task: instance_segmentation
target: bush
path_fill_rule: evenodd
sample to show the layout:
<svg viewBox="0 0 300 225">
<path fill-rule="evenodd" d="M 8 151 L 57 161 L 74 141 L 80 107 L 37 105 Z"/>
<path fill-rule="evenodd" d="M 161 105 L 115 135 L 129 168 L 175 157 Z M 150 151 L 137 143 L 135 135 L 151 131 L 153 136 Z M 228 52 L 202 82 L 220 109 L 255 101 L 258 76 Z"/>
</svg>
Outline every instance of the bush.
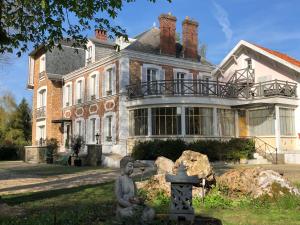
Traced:
<svg viewBox="0 0 300 225">
<path fill-rule="evenodd" d="M 165 141 L 163 140 L 156 140 L 141 142 L 137 142 L 133 148 L 132 155 L 135 159 L 154 160 L 159 156 L 163 156 L 168 158 L 172 160 L 177 160 L 175 159 L 179 158 L 182 153 L 187 147 L 186 143 L 183 140 L 179 139 L 171 140 L 173 139 L 169 139 Z"/>
<path fill-rule="evenodd" d="M 255 146 L 253 141 L 249 139 L 234 138 L 228 141 L 206 140 L 197 140 L 191 143 L 187 143 L 180 139 L 157 140 L 148 141 L 142 142 L 137 142 L 133 148 L 132 155 L 135 159 L 146 160 L 155 160 L 157 157 L 162 156 L 166 157 L 174 161 L 179 158 L 184 150 L 191 150 L 207 155 L 210 161 L 239 161 L 240 158 L 252 158 L 253 154 L 255 151 Z"/>
<path fill-rule="evenodd" d="M 0 161 L 3 160 L 19 160 L 20 158 L 20 154 L 22 150 L 23 149 L 19 146 L 10 144 L 11 145 L 0 145 Z"/>
</svg>

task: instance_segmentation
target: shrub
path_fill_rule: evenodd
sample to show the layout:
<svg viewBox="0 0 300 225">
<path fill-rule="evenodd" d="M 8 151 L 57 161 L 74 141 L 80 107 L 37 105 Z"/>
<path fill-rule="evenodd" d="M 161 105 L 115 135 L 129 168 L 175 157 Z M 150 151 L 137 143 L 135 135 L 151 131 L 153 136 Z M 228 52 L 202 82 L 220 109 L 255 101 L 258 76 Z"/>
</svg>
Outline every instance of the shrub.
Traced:
<svg viewBox="0 0 300 225">
<path fill-rule="evenodd" d="M 206 140 L 197 140 L 191 143 L 187 143 L 180 139 L 156 140 L 141 142 L 137 142 L 133 148 L 132 155 L 135 159 L 146 160 L 155 160 L 157 157 L 162 156 L 166 157 L 174 161 L 179 158 L 183 151 L 188 149 L 207 155 L 210 161 L 217 161 L 221 160 L 228 161 L 237 161 L 241 158 L 252 158 L 252 156 L 255 151 L 255 147 L 254 142 L 248 139 L 234 138 L 228 141 Z"/>
<path fill-rule="evenodd" d="M 20 159 L 20 155 L 22 151 L 22 147 L 16 145 L 10 144 L 6 145 L 0 145 L 0 160 L 16 160 Z"/>
<path fill-rule="evenodd" d="M 147 160 L 155 160 L 157 157 L 162 156 L 166 157 L 172 160 L 175 160 L 180 157 L 181 154 L 187 147 L 186 143 L 183 140 L 179 139 L 171 140 L 173 139 L 169 139 L 167 140 L 156 140 L 141 142 L 137 142 L 133 148 L 132 152 L 132 156 L 136 159 Z"/>
</svg>

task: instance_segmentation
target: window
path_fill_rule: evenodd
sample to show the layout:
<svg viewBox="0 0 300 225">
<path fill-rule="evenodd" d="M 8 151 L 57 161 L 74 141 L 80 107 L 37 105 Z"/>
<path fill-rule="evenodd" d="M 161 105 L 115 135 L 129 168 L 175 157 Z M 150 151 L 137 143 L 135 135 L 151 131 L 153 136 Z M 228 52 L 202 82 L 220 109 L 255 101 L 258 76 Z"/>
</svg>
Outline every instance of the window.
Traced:
<svg viewBox="0 0 300 225">
<path fill-rule="evenodd" d="M 188 106 L 185 110 L 186 133 L 188 135 L 202 135 L 209 136 L 213 135 L 213 109 L 211 108 L 190 107 L 189 108 Z"/>
<path fill-rule="evenodd" d="M 158 71 L 157 69 L 149 68 L 147 70 L 147 82 L 149 82 L 156 81 L 157 79 Z"/>
<path fill-rule="evenodd" d="M 92 49 L 93 51 L 92 46 L 89 46 L 87 49 L 87 64 L 91 63 L 92 61 Z"/>
<path fill-rule="evenodd" d="M 76 84 L 76 103 L 79 103 L 77 104 L 83 103 L 84 97 L 84 81 L 85 80 L 81 79 L 77 81 Z"/>
<path fill-rule="evenodd" d="M 249 119 L 250 131 L 250 135 L 255 136 L 262 136 L 266 135 L 266 136 L 275 134 L 275 127 L 274 114 L 274 110 L 266 109 L 258 109 L 256 110 L 250 110 L 249 113 Z"/>
<path fill-rule="evenodd" d="M 284 136 L 294 136 L 295 134 L 295 122 L 294 109 L 285 108 L 281 108 L 279 109 L 280 121 L 280 134 Z"/>
<path fill-rule="evenodd" d="M 98 88 L 99 84 L 98 75 L 97 73 L 90 75 L 89 80 L 89 99 L 92 100 L 93 100 L 99 97 L 99 92 Z"/>
<path fill-rule="evenodd" d="M 97 140 L 95 140 L 96 136 L 95 138 L 96 132 L 96 118 L 92 118 L 91 120 L 90 118 L 91 132 L 91 140 L 93 143 Z"/>
<path fill-rule="evenodd" d="M 107 116 L 107 134 L 106 141 L 110 141 L 108 142 L 112 141 L 112 116 Z"/>
<path fill-rule="evenodd" d="M 175 83 L 175 87 L 174 85 L 175 90 L 175 94 L 183 94 L 184 86 L 185 73 L 181 72 L 177 72 L 175 75 L 175 80 L 174 78 Z"/>
<path fill-rule="evenodd" d="M 108 86 L 108 90 L 107 88 L 108 95 L 111 94 L 112 94 L 113 80 L 113 70 L 111 67 L 107 72 L 108 79 L 107 80 L 108 84 L 107 84 Z"/>
<path fill-rule="evenodd" d="M 234 111 L 229 109 L 219 109 L 217 110 L 218 118 L 218 130 L 219 136 L 234 136 L 235 134 L 235 122 Z"/>
<path fill-rule="evenodd" d="M 71 84 L 69 84 L 65 86 L 65 94 L 64 92 L 65 96 L 64 98 L 65 100 L 65 106 L 69 106 L 71 105 L 72 93 Z"/>
<path fill-rule="evenodd" d="M 210 89 L 209 85 L 210 81 L 209 83 L 210 79 L 211 78 L 207 76 L 203 76 L 203 78 L 202 83 L 203 81 L 202 85 L 203 89 L 202 87 L 203 93 L 205 95 L 209 95 L 209 87 Z"/>
<path fill-rule="evenodd" d="M 45 125 L 42 125 L 38 127 L 39 129 L 39 135 L 38 140 L 42 139 L 40 138 L 45 139 Z"/>
<path fill-rule="evenodd" d="M 82 130 L 82 121 L 80 120 L 76 122 L 76 126 L 77 130 L 76 129 L 77 133 L 76 131 L 77 135 L 82 136 L 83 135 Z"/>
<path fill-rule="evenodd" d="M 148 109 L 146 108 L 142 109 L 138 109 L 132 110 L 130 112 L 130 135 L 133 136 L 138 136 L 147 135 L 148 133 Z"/>
<path fill-rule="evenodd" d="M 152 135 L 180 135 L 181 133 L 181 115 L 177 113 L 177 108 L 175 107 L 165 107 L 163 108 L 153 108 L 151 109 L 152 123 Z"/>
<path fill-rule="evenodd" d="M 106 70 L 105 75 L 103 78 L 103 89 L 104 91 L 103 96 L 108 96 L 114 94 L 116 89 L 115 87 L 116 83 L 115 78 L 116 80 L 115 67 L 114 65 Z"/>
<path fill-rule="evenodd" d="M 246 58 L 248 59 L 245 59 L 246 64 L 246 68 L 251 69 L 253 68 L 252 59 L 250 58 Z"/>
<path fill-rule="evenodd" d="M 45 107 L 46 105 L 46 89 L 42 89 L 44 90 L 39 91 L 39 107 Z"/>
<path fill-rule="evenodd" d="M 39 71 L 40 73 L 45 72 L 46 60 L 45 54 L 44 56 L 43 54 L 40 58 L 39 67 Z"/>
</svg>

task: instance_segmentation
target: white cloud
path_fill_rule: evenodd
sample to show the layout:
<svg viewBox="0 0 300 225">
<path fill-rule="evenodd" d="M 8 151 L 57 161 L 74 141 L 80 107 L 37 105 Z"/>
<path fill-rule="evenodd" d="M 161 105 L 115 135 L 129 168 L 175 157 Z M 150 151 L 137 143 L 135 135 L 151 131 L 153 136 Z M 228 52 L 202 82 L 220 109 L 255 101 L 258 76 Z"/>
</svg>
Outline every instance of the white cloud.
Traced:
<svg viewBox="0 0 300 225">
<path fill-rule="evenodd" d="M 214 1 L 213 0 L 214 10 L 214 15 L 216 19 L 221 27 L 223 32 L 224 32 L 227 42 L 230 42 L 232 38 L 233 32 L 231 28 L 231 26 L 227 11 L 220 5 Z"/>
</svg>

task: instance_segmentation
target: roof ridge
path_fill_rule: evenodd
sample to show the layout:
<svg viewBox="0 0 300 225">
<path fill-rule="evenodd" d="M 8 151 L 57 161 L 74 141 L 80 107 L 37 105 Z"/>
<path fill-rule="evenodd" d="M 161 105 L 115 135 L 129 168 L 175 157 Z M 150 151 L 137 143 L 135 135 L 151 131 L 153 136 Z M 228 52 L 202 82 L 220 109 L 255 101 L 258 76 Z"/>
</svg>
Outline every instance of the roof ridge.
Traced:
<svg viewBox="0 0 300 225">
<path fill-rule="evenodd" d="M 299 67 L 300 67 L 300 61 L 297 59 L 288 55 L 288 54 L 280 52 L 279 51 L 270 49 L 259 45 L 254 43 L 250 43 L 257 47 L 277 57 L 281 59 L 286 61 L 287 62 Z"/>
</svg>

